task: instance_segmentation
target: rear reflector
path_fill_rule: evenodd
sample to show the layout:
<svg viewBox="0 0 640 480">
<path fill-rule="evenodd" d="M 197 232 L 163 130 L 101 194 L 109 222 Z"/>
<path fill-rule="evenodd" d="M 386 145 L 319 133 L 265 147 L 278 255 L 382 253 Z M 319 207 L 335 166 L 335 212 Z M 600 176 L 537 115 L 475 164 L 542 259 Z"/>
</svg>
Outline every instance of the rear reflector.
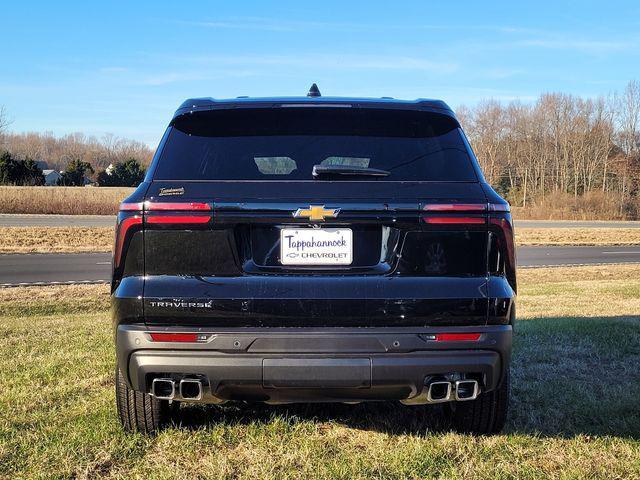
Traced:
<svg viewBox="0 0 640 480">
<path fill-rule="evenodd" d="M 481 217 L 443 217 L 423 217 L 423 221 L 428 224 L 452 225 L 467 224 L 485 224 L 486 222 L 485 218 Z"/>
<path fill-rule="evenodd" d="M 207 203 L 179 202 L 145 202 L 145 210 L 148 211 L 210 211 L 212 210 L 211 206 Z"/>
<path fill-rule="evenodd" d="M 435 341 L 440 341 L 444 342 L 451 341 L 478 341 L 482 335 L 479 333 L 439 333 L 435 335 Z"/>
<path fill-rule="evenodd" d="M 151 224 L 205 224 L 209 222 L 213 218 L 209 215 L 200 216 L 194 215 L 168 215 L 166 216 L 149 216 L 145 218 L 146 223 Z"/>
<path fill-rule="evenodd" d="M 487 208 L 487 204 L 481 203 L 479 204 L 428 204 L 423 207 L 423 210 L 427 211 L 436 212 L 484 212 Z"/>
<path fill-rule="evenodd" d="M 195 333 L 150 333 L 151 341 L 160 342 L 199 342 L 199 335 Z"/>
</svg>

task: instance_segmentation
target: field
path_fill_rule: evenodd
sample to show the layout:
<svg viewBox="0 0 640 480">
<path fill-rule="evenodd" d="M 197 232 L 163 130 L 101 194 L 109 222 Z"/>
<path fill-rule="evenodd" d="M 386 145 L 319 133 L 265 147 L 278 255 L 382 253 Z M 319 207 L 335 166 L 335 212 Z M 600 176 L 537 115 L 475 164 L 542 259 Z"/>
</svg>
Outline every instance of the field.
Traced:
<svg viewBox="0 0 640 480">
<path fill-rule="evenodd" d="M 0 213 L 28 214 L 112 215 L 117 213 L 119 203 L 132 192 L 134 188 L 90 187 L 20 187 L 0 186 Z M 516 219 L 561 220 L 632 220 L 635 216 L 621 212 L 619 199 L 609 196 L 603 196 L 596 191 L 589 194 L 581 197 L 565 194 L 556 194 L 548 196 L 544 200 L 527 207 L 512 207 L 513 214 Z"/>
<path fill-rule="evenodd" d="M 515 336 L 512 405 L 505 434 L 492 437 L 470 437 L 449 432 L 434 408 L 405 407 L 395 404 L 276 407 L 244 404 L 219 407 L 182 407 L 173 426 L 155 438 L 123 434 L 116 419 L 113 386 L 114 355 L 106 286 L 40 287 L 0 289 L 0 354 L 4 360 L 0 375 L 0 477 L 13 478 L 173 478 L 178 477 L 239 478 L 543 478 L 640 478 L 640 265 L 525 270 L 520 276 L 519 318 Z"/>
<path fill-rule="evenodd" d="M 572 245 L 596 246 L 601 245 L 640 245 L 640 228 L 561 228 L 554 227 L 550 228 L 515 228 L 516 244 L 520 246 L 545 245 L 561 246 Z"/>
<path fill-rule="evenodd" d="M 108 252 L 112 250 L 114 239 L 114 228 L 108 227 L 94 227 L 90 228 L 80 227 L 0 227 L 0 253 L 70 253 L 93 252 Z"/>
<path fill-rule="evenodd" d="M 0 227 L 0 253 L 69 253 L 92 252 L 108 252 L 112 250 L 114 238 L 114 229 L 109 227 L 94 227 L 90 228 L 74 227 Z M 532 245 L 640 245 L 640 228 L 546 228 L 542 229 L 528 228 L 521 228 L 516 230 L 516 241 L 519 246 Z"/>
<path fill-rule="evenodd" d="M 107 187 L 20 187 L 0 186 L 0 213 L 47 214 L 92 215 L 105 215 L 116 214 L 121 201 L 135 189 L 131 188 Z"/>
</svg>

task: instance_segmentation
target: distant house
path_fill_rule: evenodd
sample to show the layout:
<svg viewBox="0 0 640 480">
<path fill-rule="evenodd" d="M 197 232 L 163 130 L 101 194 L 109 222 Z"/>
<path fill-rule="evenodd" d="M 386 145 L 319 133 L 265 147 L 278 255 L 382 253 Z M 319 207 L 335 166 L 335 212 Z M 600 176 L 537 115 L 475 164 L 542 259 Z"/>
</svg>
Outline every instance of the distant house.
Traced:
<svg viewBox="0 0 640 480">
<path fill-rule="evenodd" d="M 45 185 L 48 186 L 53 186 L 57 185 L 57 181 L 63 176 L 60 173 L 55 170 L 50 169 L 46 169 L 42 171 L 45 179 Z"/>
</svg>

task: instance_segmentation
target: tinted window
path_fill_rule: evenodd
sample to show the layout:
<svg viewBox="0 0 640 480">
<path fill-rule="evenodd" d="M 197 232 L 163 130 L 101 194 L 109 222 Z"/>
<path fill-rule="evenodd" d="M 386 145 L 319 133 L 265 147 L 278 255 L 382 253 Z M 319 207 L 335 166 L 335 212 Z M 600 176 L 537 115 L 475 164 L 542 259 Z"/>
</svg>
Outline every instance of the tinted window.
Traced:
<svg viewBox="0 0 640 480">
<path fill-rule="evenodd" d="M 243 109 L 202 112 L 179 117 L 174 121 L 153 178 L 162 180 L 311 180 L 313 165 L 342 165 L 386 170 L 391 174 L 376 181 L 404 180 L 425 181 L 478 181 L 457 121 L 447 116 L 425 112 L 352 108 L 272 108 L 268 109 Z M 358 177 L 369 181 L 373 177 Z"/>
</svg>

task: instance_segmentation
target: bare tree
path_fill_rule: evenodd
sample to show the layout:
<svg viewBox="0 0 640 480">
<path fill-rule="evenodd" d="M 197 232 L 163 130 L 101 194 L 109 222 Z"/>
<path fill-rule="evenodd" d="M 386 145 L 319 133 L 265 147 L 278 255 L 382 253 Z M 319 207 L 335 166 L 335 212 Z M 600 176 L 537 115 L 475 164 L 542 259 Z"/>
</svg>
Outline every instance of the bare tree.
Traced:
<svg viewBox="0 0 640 480">
<path fill-rule="evenodd" d="M 617 95 L 614 100 L 602 98 L 586 99 L 570 95 L 555 93 L 544 94 L 533 104 L 523 104 L 517 101 L 504 104 L 492 100 L 479 103 L 475 108 L 462 107 L 460 111 L 464 112 L 464 125 L 488 180 L 516 205 L 525 206 L 542 200 L 551 193 L 571 195 L 575 199 L 594 191 L 619 194 L 622 201 L 639 195 L 640 185 L 636 167 L 640 161 L 640 89 L 637 82 L 631 82 L 622 95 Z"/>
<path fill-rule="evenodd" d="M 11 122 L 8 116 L 6 109 L 3 105 L 0 105 L 0 146 L 4 145 L 3 144 L 3 140 L 4 134 L 7 128 L 11 123 Z"/>
<path fill-rule="evenodd" d="M 68 162 L 77 159 L 91 164 L 96 171 L 105 168 L 111 163 L 120 162 L 132 157 L 138 159 L 144 166 L 149 164 L 153 153 L 144 143 L 108 135 L 99 140 L 92 136 L 88 136 L 82 133 L 75 133 L 57 137 L 50 133 L 31 133 L 9 134 L 4 135 L 6 147 L 17 158 L 30 158 L 46 162 L 49 168 L 59 170 L 64 169 Z"/>
<path fill-rule="evenodd" d="M 618 103 L 617 107 L 620 130 L 621 146 L 624 152 L 629 155 L 640 151 L 640 82 L 636 80 L 632 80 L 627 85 L 623 92 L 618 98 Z"/>
</svg>

